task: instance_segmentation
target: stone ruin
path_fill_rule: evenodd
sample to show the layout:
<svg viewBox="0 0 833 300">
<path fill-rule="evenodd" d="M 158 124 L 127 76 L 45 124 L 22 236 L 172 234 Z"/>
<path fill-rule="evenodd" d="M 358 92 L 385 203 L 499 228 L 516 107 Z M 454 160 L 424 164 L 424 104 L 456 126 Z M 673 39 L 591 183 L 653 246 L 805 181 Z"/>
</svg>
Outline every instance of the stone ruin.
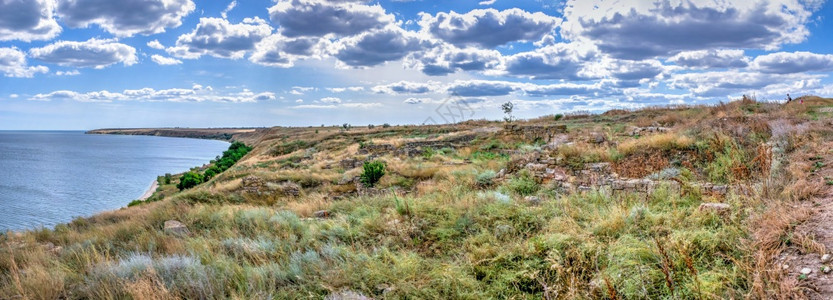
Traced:
<svg viewBox="0 0 833 300">
<path fill-rule="evenodd" d="M 263 195 L 280 195 L 290 197 L 296 197 L 300 196 L 302 188 L 297 184 L 291 181 L 273 182 L 264 180 L 256 176 L 247 176 L 242 179 L 241 190 L 244 194 Z"/>
<path fill-rule="evenodd" d="M 504 126 L 504 134 L 519 137 L 525 140 L 532 141 L 539 140 L 545 142 L 549 142 L 555 135 L 568 132 L 566 125 L 526 125 L 508 124 Z"/>
<path fill-rule="evenodd" d="M 671 179 L 622 178 L 612 171 L 610 163 L 587 163 L 582 170 L 567 170 L 557 164 L 557 160 L 539 152 L 535 152 L 525 157 L 516 159 L 507 164 L 507 170 L 501 170 L 500 175 L 517 172 L 523 169 L 529 170 L 537 181 L 544 184 L 553 184 L 567 191 L 574 192 L 584 192 L 596 189 L 605 190 L 615 193 L 638 193 L 648 195 L 658 188 L 667 187 L 671 193 L 680 194 L 684 192 L 679 181 Z M 709 183 L 690 184 L 687 190 L 696 189 L 704 195 L 723 196 L 729 193 L 730 187 L 725 185 L 716 185 Z"/>
</svg>

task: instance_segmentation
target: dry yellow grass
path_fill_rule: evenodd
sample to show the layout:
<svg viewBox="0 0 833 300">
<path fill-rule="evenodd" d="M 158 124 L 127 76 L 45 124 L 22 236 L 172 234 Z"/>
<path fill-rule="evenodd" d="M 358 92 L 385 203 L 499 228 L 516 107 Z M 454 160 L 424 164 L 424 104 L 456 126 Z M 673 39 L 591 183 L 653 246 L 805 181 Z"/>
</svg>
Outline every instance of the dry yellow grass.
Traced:
<svg viewBox="0 0 833 300">
<path fill-rule="evenodd" d="M 627 140 L 619 144 L 617 148 L 620 153 L 624 155 L 629 155 L 641 151 L 659 149 L 663 150 L 682 149 L 686 149 L 690 147 L 694 144 L 694 139 L 688 136 L 675 133 L 661 133 L 659 134 L 650 135 L 634 139 Z"/>
</svg>

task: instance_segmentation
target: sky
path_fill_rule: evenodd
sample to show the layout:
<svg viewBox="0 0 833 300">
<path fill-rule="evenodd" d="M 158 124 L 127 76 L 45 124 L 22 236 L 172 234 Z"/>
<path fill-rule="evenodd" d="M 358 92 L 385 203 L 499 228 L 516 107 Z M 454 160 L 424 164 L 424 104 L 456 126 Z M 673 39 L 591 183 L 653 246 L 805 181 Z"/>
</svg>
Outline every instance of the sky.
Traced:
<svg viewBox="0 0 833 300">
<path fill-rule="evenodd" d="M 823 0 L 652 0 L 487 0 L 481 1 L 431 0 L 210 0 L 0 0 L 0 130 L 66 130 L 137 127 L 234 127 L 408 124 L 454 123 L 468 119 L 502 119 L 501 103 L 513 102 L 515 118 L 530 118 L 544 115 L 679 104 L 695 105 L 731 101 L 745 94 L 770 102 L 810 94 L 830 97 L 833 93 L 833 23 L 833 7 Z"/>
</svg>

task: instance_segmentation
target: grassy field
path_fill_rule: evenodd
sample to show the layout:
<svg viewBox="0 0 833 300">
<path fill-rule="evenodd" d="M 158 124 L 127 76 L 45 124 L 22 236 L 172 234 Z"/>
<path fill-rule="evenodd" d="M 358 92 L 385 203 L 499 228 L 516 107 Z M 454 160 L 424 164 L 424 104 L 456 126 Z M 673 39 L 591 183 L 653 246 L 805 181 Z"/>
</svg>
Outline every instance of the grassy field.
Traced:
<svg viewBox="0 0 833 300">
<path fill-rule="evenodd" d="M 245 140 L 255 148 L 234 166 L 193 189 L 177 190 L 177 175 L 148 201 L 53 228 L 0 235 L 0 298 L 7 299 L 219 299 L 359 299 L 363 297 L 382 299 L 772 299 L 804 298 L 809 288 L 802 279 L 788 275 L 774 259 L 789 246 L 820 255 L 827 251 L 809 236 L 794 234 L 793 229 L 811 215 L 806 202 L 828 188 L 825 178 L 814 175 L 818 158 L 832 155 L 822 144 L 833 140 L 833 100 L 809 97 L 803 103 L 775 104 L 746 99 L 713 106 L 655 108 L 590 115 L 547 116 L 511 123 L 522 128 L 562 128 L 539 139 L 511 132 L 502 122 L 474 121 L 442 126 L 382 126 L 347 129 L 332 127 L 262 129 Z M 373 188 L 359 182 L 365 161 L 383 161 L 386 173 Z M 649 190 L 614 189 L 604 181 L 651 183 Z M 163 223 L 174 219 L 188 226 L 188 234 L 165 232 Z M 594 170 L 608 167 L 609 173 Z"/>
</svg>

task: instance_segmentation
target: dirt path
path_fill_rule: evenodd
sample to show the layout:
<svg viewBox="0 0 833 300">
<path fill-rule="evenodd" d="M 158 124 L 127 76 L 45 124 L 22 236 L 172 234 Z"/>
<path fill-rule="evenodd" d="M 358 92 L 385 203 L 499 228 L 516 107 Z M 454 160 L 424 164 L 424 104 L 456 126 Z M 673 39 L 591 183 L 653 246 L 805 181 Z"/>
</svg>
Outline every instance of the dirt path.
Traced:
<svg viewBox="0 0 833 300">
<path fill-rule="evenodd" d="M 833 299 L 833 255 L 826 261 L 822 261 L 822 255 L 827 254 L 833 254 L 833 186 L 825 183 L 833 179 L 833 154 L 829 152 L 833 143 L 826 143 L 820 150 L 825 152 L 818 155 L 820 159 L 812 161 L 813 166 L 819 161 L 822 166 L 814 167 L 815 171 L 811 173 L 809 180 L 823 180 L 822 190 L 818 197 L 805 203 L 812 211 L 809 219 L 795 228 L 794 237 L 807 237 L 810 242 L 805 242 L 801 245 L 793 245 L 786 250 L 779 259 L 789 278 L 797 278 L 804 290 L 804 294 L 810 299 Z M 802 274 L 802 268 L 806 272 L 809 268 L 810 274 Z M 824 267 L 829 267 L 826 274 Z"/>
<path fill-rule="evenodd" d="M 154 180 L 150 187 L 138 200 L 143 201 L 148 199 L 152 196 L 159 186 L 158 181 Z"/>
</svg>

